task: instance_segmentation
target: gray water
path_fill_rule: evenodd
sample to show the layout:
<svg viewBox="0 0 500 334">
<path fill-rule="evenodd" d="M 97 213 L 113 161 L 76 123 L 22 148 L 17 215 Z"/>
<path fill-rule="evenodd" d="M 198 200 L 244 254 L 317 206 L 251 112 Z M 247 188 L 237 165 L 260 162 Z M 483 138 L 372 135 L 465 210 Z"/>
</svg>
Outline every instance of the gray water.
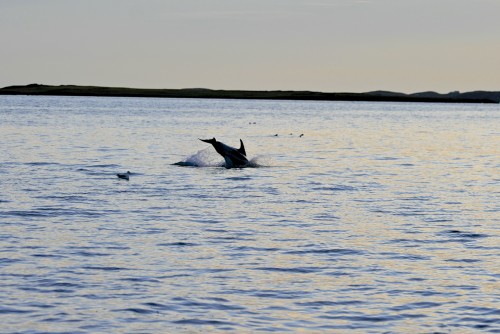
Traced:
<svg viewBox="0 0 500 334">
<path fill-rule="evenodd" d="M 500 333 L 500 108 L 496 105 L 254 101 L 175 99 L 0 96 L 0 332 L 5 333 L 194 333 L 217 332 L 243 333 L 266 332 L 339 333 Z M 236 147 L 242 138 L 249 156 L 258 168 L 228 169 L 221 167 L 222 158 L 207 144 L 197 138 L 214 138 Z M 132 174 L 129 181 L 118 179 L 115 174 L 129 170 Z M 196 162 L 200 167 L 178 167 L 174 162 Z"/>
</svg>

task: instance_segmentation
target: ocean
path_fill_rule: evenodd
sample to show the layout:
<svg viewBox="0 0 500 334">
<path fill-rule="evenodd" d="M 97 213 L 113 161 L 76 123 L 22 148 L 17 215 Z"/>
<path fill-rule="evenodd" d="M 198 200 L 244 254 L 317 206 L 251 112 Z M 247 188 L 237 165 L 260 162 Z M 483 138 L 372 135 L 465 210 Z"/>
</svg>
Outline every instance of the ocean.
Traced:
<svg viewBox="0 0 500 334">
<path fill-rule="evenodd" d="M 499 105 L 237 100 L 14 96 L 0 96 L 0 333 L 270 333 L 500 333 L 500 110 Z M 226 169 L 212 146 L 197 139 L 213 137 L 236 148 L 242 140 L 253 168 Z M 115 174 L 131 171 L 130 180 L 119 179 Z"/>
</svg>

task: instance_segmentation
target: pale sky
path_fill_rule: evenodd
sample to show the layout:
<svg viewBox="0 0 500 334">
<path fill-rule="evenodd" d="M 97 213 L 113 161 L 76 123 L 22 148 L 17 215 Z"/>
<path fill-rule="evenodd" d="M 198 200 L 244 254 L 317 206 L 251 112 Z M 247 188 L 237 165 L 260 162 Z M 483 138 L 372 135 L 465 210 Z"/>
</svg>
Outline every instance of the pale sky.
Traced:
<svg viewBox="0 0 500 334">
<path fill-rule="evenodd" d="M 79 0 L 0 0 L 0 86 L 35 83 L 56 85 L 65 84 L 152 88 L 196 88 L 266 90 L 309 90 L 329 92 L 362 92 L 382 89 L 409 93 L 430 90 L 445 93 L 451 91 L 491 90 L 500 91 L 500 0 Z"/>
</svg>

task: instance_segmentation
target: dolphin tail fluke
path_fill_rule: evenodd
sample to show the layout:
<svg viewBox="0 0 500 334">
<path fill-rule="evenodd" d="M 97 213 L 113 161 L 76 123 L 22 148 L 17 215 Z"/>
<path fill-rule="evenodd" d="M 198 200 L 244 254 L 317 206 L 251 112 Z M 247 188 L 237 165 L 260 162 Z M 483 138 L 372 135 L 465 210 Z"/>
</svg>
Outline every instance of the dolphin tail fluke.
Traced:
<svg viewBox="0 0 500 334">
<path fill-rule="evenodd" d="M 240 140 L 240 148 L 238 149 L 238 153 L 239 152 L 245 156 L 246 156 L 246 153 L 244 145 L 241 139 Z"/>
</svg>

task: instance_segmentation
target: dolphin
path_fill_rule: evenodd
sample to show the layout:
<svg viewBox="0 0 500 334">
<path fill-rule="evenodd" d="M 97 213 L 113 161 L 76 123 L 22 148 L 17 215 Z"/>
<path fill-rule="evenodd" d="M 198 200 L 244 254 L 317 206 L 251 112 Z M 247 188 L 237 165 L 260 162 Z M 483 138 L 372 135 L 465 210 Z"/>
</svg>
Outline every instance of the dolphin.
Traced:
<svg viewBox="0 0 500 334">
<path fill-rule="evenodd" d="M 230 168 L 239 168 L 244 167 L 248 164 L 248 160 L 246 156 L 245 146 L 240 138 L 240 148 L 238 149 L 229 146 L 223 143 L 218 141 L 214 138 L 212 139 L 199 139 L 202 141 L 207 143 L 212 144 L 216 151 L 224 158 L 225 162 L 225 167 L 229 169 Z"/>
</svg>

